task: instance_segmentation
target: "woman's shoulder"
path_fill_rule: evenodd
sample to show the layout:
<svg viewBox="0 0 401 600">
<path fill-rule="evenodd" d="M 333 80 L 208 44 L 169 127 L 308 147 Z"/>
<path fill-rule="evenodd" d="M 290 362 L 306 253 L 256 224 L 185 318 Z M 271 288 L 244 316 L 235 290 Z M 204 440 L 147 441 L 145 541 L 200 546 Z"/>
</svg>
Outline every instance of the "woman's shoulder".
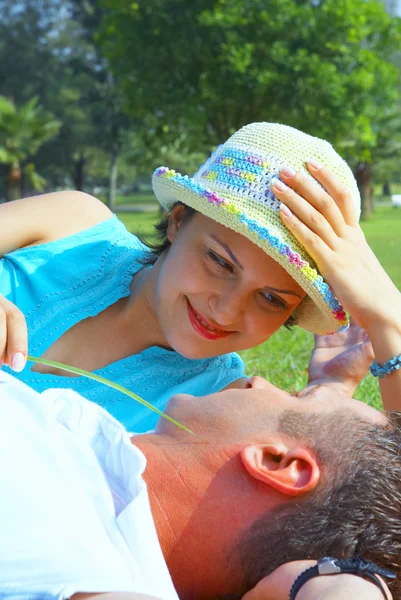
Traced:
<svg viewBox="0 0 401 600">
<path fill-rule="evenodd" d="M 164 366 L 168 365 L 173 368 L 173 372 L 166 371 L 170 383 L 181 384 L 188 388 L 186 393 L 191 393 L 195 395 L 202 395 L 212 393 L 223 389 L 235 381 L 244 377 L 245 369 L 244 363 L 241 357 L 236 353 L 229 353 L 218 356 L 198 359 L 189 359 L 176 352 L 167 351 L 159 348 L 153 348 L 144 353 L 153 356 L 153 360 L 157 358 L 156 364 L 160 363 Z"/>
<path fill-rule="evenodd" d="M 142 242 L 134 235 L 130 233 L 116 215 L 110 213 L 106 218 L 86 228 L 56 239 L 41 242 L 16 250 L 11 253 L 14 257 L 25 257 L 30 258 L 42 255 L 47 259 L 53 256 L 64 253 L 69 251 L 78 254 L 84 252 L 88 259 L 92 252 L 99 252 L 101 247 L 124 246 L 139 254 L 143 254 L 146 248 Z"/>
</svg>

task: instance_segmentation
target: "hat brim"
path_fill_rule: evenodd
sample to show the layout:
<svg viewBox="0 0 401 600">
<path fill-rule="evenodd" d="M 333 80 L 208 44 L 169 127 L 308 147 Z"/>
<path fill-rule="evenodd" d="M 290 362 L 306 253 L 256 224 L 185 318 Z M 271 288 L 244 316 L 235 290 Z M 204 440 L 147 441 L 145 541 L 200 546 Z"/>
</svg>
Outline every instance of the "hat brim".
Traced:
<svg viewBox="0 0 401 600">
<path fill-rule="evenodd" d="M 244 236 L 254 243 L 283 267 L 303 289 L 307 295 L 298 306 L 293 315 L 297 325 L 313 333 L 322 335 L 346 330 L 349 324 L 347 317 L 331 289 L 318 273 L 311 261 L 300 255 L 296 248 L 299 244 L 289 232 L 284 242 L 282 235 L 282 223 L 279 227 L 262 225 L 254 219 L 250 220 L 227 198 L 212 191 L 193 179 L 170 170 L 164 166 L 155 171 L 152 181 L 154 193 L 162 206 L 168 210 L 177 202 L 181 202 L 193 208 L 206 216 Z M 293 238 L 294 244 L 290 244 Z"/>
</svg>

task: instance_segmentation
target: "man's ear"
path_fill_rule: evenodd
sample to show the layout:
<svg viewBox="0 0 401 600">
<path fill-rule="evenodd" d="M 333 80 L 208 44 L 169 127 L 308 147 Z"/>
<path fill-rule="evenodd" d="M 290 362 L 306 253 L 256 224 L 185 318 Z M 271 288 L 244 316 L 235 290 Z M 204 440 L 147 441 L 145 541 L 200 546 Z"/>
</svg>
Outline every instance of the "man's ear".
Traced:
<svg viewBox="0 0 401 600">
<path fill-rule="evenodd" d="M 250 476 L 281 493 L 290 496 L 298 496 L 309 492 L 315 488 L 320 478 L 320 469 L 315 457 L 308 449 L 302 446 L 297 446 L 290 448 L 284 443 L 280 441 L 269 444 L 255 444 L 246 446 L 241 453 L 241 459 L 245 468 Z"/>
<path fill-rule="evenodd" d="M 182 224 L 186 208 L 184 204 L 179 204 L 172 209 L 169 216 L 168 220 L 167 231 L 167 237 L 171 244 L 175 238 L 179 228 Z"/>
</svg>

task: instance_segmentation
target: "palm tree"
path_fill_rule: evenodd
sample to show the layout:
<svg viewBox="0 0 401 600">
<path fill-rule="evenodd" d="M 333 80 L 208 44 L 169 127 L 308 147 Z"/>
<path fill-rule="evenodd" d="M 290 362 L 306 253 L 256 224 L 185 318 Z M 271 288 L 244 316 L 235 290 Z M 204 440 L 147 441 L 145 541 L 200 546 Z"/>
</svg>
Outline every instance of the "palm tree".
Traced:
<svg viewBox="0 0 401 600">
<path fill-rule="evenodd" d="M 38 191 L 43 189 L 45 181 L 36 171 L 33 163 L 27 161 L 34 156 L 42 144 L 57 134 L 61 124 L 52 114 L 45 111 L 38 103 L 38 98 L 35 97 L 19 108 L 10 100 L 0 95 L 0 164 L 4 166 L 5 178 L 6 200 L 11 201 L 21 196 L 21 184 L 23 175 L 30 184 Z"/>
</svg>

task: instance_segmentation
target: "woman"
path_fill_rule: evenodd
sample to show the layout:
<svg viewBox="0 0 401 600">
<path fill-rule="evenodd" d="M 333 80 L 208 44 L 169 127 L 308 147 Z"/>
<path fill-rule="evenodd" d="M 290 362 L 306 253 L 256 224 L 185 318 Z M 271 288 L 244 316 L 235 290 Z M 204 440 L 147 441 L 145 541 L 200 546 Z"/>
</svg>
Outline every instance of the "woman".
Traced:
<svg viewBox="0 0 401 600">
<path fill-rule="evenodd" d="M 157 198 L 169 211 L 164 242 L 152 255 L 99 201 L 77 192 L 64 192 L 20 201 L 1 207 L 0 216 L 4 232 L 0 246 L 1 263 L 0 291 L 3 295 L 3 361 L 20 373 L 19 378 L 39 391 L 48 387 L 71 387 L 104 406 L 129 429 L 141 432 L 154 426 L 155 418 L 126 397 L 81 377 L 66 377 L 64 372 L 40 365 L 24 368 L 27 349 L 21 315 L 9 303 L 18 307 L 26 319 L 31 354 L 99 373 L 135 391 L 162 410 L 172 393 L 190 391 L 195 395 L 245 384 L 242 361 L 233 352 L 258 345 L 270 337 L 280 326 L 291 321 L 316 333 L 333 333 L 347 327 L 347 318 L 337 296 L 360 325 L 368 330 L 399 300 L 399 295 L 368 247 L 358 226 L 359 194 L 350 169 L 328 143 L 283 125 L 259 123 L 245 126 L 220 147 L 192 180 L 162 167 L 155 172 L 153 183 Z M 374 274 L 379 293 L 371 286 Z M 381 345 L 383 358 L 389 347 Z"/>
</svg>

